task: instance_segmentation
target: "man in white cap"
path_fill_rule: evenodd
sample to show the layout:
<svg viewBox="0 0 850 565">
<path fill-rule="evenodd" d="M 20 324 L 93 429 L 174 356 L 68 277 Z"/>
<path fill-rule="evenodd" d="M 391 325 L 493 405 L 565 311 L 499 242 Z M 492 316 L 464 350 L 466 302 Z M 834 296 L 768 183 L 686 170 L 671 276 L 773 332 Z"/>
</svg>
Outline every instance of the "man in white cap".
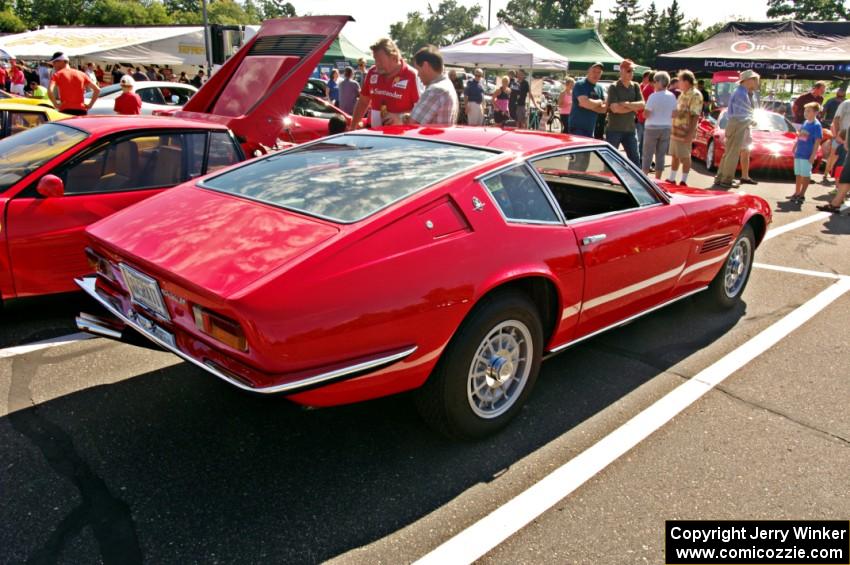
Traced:
<svg viewBox="0 0 850 565">
<path fill-rule="evenodd" d="M 742 72 L 738 81 L 739 85 L 730 98 L 727 111 L 728 121 L 725 131 L 725 151 L 719 166 L 714 185 L 721 188 L 731 188 L 739 186 L 738 182 L 734 180 L 735 174 L 742 149 L 746 148 L 751 142 L 750 128 L 753 122 L 753 114 L 755 107 L 753 92 L 758 88 L 760 76 L 752 70 L 747 70 Z M 749 183 L 756 184 L 751 179 L 745 178 Z"/>
<path fill-rule="evenodd" d="M 84 72 L 68 67 L 68 57 L 62 52 L 56 52 L 50 60 L 55 70 L 48 87 L 48 95 L 51 101 L 60 112 L 72 115 L 86 115 L 89 109 L 93 106 L 99 95 L 101 90 L 98 85 L 87 76 Z M 87 88 L 93 91 L 90 103 L 85 104 L 85 93 Z M 58 90 L 59 96 L 58 101 L 54 90 Z"/>
<path fill-rule="evenodd" d="M 142 101 L 138 94 L 133 92 L 135 81 L 131 75 L 124 75 L 120 80 L 122 94 L 115 99 L 113 110 L 116 114 L 125 115 L 137 115 L 141 114 Z"/>
</svg>

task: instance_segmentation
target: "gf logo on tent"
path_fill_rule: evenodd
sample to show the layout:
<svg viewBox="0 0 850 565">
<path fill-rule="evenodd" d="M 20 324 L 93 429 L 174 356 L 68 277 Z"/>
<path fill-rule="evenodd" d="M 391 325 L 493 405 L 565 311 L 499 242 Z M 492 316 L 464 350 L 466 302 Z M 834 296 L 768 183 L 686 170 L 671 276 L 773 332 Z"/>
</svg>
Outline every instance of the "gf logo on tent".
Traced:
<svg viewBox="0 0 850 565">
<path fill-rule="evenodd" d="M 510 43 L 510 38 L 506 37 L 495 37 L 491 38 L 487 37 L 480 37 L 475 39 L 471 42 L 473 45 L 480 46 L 491 46 L 503 43 Z"/>
</svg>

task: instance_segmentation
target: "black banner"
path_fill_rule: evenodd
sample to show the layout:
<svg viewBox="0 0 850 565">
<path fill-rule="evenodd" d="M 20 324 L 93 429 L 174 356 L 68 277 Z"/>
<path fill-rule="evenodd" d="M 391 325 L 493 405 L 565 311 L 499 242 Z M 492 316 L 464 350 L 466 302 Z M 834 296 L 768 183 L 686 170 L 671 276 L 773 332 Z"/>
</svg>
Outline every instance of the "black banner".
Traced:
<svg viewBox="0 0 850 565">
<path fill-rule="evenodd" d="M 747 565 L 797 564 L 802 565 L 850 565 L 850 522 L 844 521 L 667 521 L 665 534 L 666 546 L 666 563 L 670 565 L 732 564 Z"/>
</svg>

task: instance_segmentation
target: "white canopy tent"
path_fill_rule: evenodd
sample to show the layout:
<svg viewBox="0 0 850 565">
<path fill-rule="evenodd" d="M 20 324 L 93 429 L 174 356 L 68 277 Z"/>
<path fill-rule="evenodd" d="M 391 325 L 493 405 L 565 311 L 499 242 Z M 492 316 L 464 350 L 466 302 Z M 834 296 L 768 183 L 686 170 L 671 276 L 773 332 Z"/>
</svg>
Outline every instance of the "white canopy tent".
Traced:
<svg viewBox="0 0 850 565">
<path fill-rule="evenodd" d="M 164 26 L 160 27 L 49 27 L 28 32 L 0 37 L 0 52 L 4 51 L 24 61 L 42 60 L 49 59 L 56 51 L 62 51 L 75 62 L 93 62 L 169 65 L 176 67 L 199 65 L 206 65 L 203 26 Z"/>
<path fill-rule="evenodd" d="M 455 44 L 439 49 L 446 64 L 468 67 L 503 68 L 524 68 L 538 70 L 568 70 L 568 60 L 561 55 L 537 43 L 514 30 L 510 25 L 503 23 L 487 31 Z"/>
</svg>

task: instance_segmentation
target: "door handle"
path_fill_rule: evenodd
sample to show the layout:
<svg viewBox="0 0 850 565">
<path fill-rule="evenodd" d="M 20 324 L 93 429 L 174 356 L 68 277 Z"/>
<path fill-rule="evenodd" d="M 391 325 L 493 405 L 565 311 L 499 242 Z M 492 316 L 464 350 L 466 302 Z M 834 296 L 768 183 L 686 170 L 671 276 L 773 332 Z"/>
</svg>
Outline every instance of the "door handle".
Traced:
<svg viewBox="0 0 850 565">
<path fill-rule="evenodd" d="M 585 245 L 590 245 L 604 240 L 608 236 L 605 234 L 598 234 L 583 238 L 582 243 Z"/>
</svg>

